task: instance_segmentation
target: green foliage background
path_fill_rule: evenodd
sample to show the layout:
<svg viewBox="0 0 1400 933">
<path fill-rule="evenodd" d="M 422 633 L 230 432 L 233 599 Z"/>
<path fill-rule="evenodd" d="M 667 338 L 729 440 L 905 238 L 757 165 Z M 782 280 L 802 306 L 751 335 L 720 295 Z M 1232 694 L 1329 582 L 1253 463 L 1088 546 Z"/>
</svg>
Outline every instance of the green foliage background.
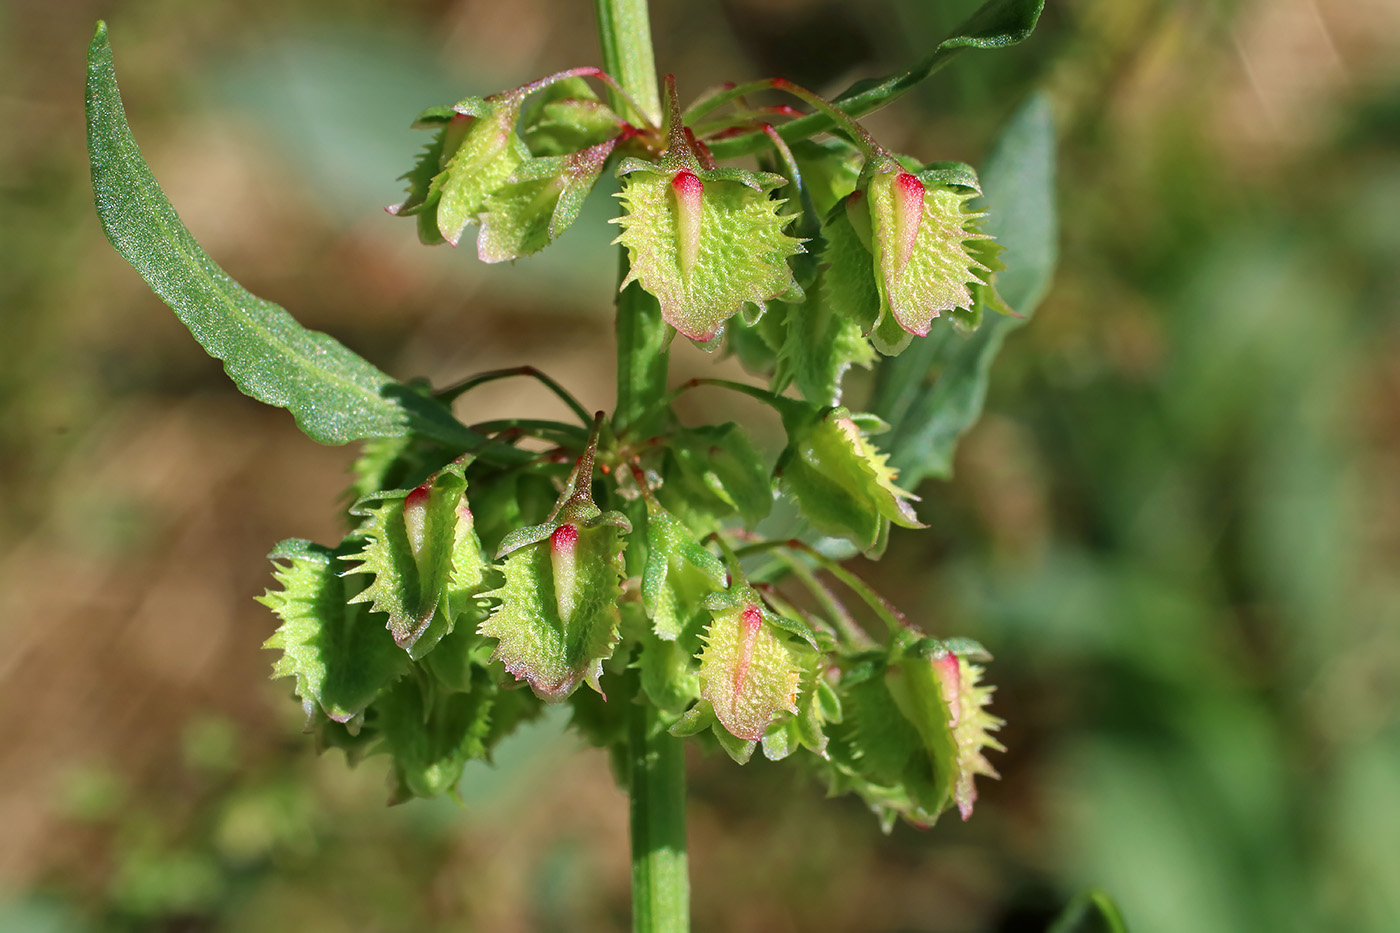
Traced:
<svg viewBox="0 0 1400 933">
<path fill-rule="evenodd" d="M 895 533 L 884 562 L 859 568 L 934 633 L 966 633 L 990 647 L 1008 748 L 972 822 L 883 836 L 855 800 L 828 801 L 776 768 L 694 758 L 690 831 L 698 930 L 1040 930 L 1077 889 L 1095 884 L 1116 897 L 1134 931 L 1400 929 L 1400 750 L 1396 711 L 1400 642 L 1400 157 L 1400 15 L 1338 0 L 1179 2 L 1068 0 L 1050 6 L 1034 38 L 1010 53 L 969 55 L 870 123 L 895 147 L 980 164 L 995 130 L 1033 87 L 1046 89 L 1060 130 L 1060 272 L 1033 323 L 1008 336 L 982 422 L 959 448 L 952 479 L 922 485 L 923 533 Z M 553 2 L 355 3 L 13 3 L 0 18 L 0 483 L 0 930 L 610 930 L 627 918 L 626 809 L 604 762 L 547 719 L 465 780 L 462 809 L 445 800 L 385 809 L 385 764 L 312 757 L 282 685 L 265 683 L 271 617 L 259 605 L 268 543 L 293 535 L 332 540 L 348 451 L 308 444 L 285 415 L 242 397 L 107 244 L 93 215 L 82 138 L 83 56 L 97 16 L 111 22 L 128 110 L 146 155 L 192 232 L 232 275 L 390 371 L 446 381 L 477 368 L 535 362 L 598 408 L 611 405 L 609 208 L 600 197 L 554 249 L 510 268 L 420 246 L 382 212 L 420 141 L 404 124 L 422 106 L 595 60 L 589 5 Z M 975 4 L 729 2 L 655 5 L 658 59 L 693 92 L 724 79 L 781 73 L 824 90 L 904 64 Z M 466 415 L 559 415 L 545 392 L 514 382 L 475 393 Z M 707 420 L 755 417 L 745 402 L 697 395 Z M 675 379 L 714 374 L 711 359 L 678 344 Z"/>
</svg>

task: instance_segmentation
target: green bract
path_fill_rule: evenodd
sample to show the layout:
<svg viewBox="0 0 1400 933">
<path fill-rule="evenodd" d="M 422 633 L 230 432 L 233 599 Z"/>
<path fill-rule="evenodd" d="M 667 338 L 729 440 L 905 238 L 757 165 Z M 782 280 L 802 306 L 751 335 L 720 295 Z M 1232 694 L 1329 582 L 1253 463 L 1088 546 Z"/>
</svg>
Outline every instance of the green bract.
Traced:
<svg viewBox="0 0 1400 933">
<path fill-rule="evenodd" d="M 909 501 L 916 497 L 894 485 L 897 473 L 886 465 L 887 455 L 878 452 L 865 437 L 868 430 L 884 428 L 880 420 L 853 414 L 843 408 L 821 409 L 784 400 L 781 410 L 789 441 L 779 461 L 778 471 L 783 488 L 797 500 L 803 514 L 820 533 L 847 538 L 865 552 L 878 553 L 883 550 L 891 522 L 909 528 L 922 528 Z"/>
<path fill-rule="evenodd" d="M 603 661 L 611 657 L 619 639 L 621 583 L 624 572 L 619 534 L 631 532 L 629 520 L 618 511 L 602 512 L 593 502 L 591 490 L 595 436 L 575 467 L 568 486 L 547 522 L 515 530 L 506 536 L 499 549 L 505 581 L 502 586 L 483 595 L 500 603 L 479 627 L 480 634 L 498 640 L 492 657 L 549 703 L 566 699 L 584 680 L 598 692 Z"/>
<path fill-rule="evenodd" d="M 610 658 L 618 640 L 620 584 L 623 574 L 618 532 L 631 529 L 618 512 L 586 522 L 551 523 L 537 528 L 551 530 L 539 540 L 509 553 L 503 564 L 504 585 L 485 594 L 501 604 L 479 627 L 480 634 L 499 640 L 492 659 L 499 659 L 516 678 L 526 681 L 540 698 L 552 703 L 566 698 L 585 680 L 596 690 L 603 660 Z"/>
<path fill-rule="evenodd" d="M 328 718 L 344 724 L 361 715 L 381 689 L 407 671 L 410 659 L 396 644 L 380 620 L 371 616 L 364 608 L 353 603 L 358 586 L 341 576 L 343 553 L 298 539 L 281 542 L 269 556 L 277 564 L 273 575 L 282 589 L 267 591 L 258 601 L 272 609 L 283 622 L 263 646 L 283 652 L 273 666 L 273 677 L 293 676 L 296 680 L 295 690 L 310 720 L 318 706 Z"/>
<path fill-rule="evenodd" d="M 433 141 L 425 148 L 414 168 L 402 177 L 409 181 L 408 197 L 389 209 L 392 214 L 420 217 L 420 237 L 428 244 L 446 241 L 456 245 L 467 224 L 479 220 L 478 257 L 485 262 L 512 260 L 541 250 L 574 221 L 625 126 L 574 73 L 564 72 L 488 98 L 467 97 L 451 108 L 433 108 L 421 113 L 414 127 L 437 129 Z M 531 95 L 537 95 L 528 111 L 526 105 Z"/>
<path fill-rule="evenodd" d="M 716 611 L 704 637 L 705 646 L 700 664 L 701 695 L 712 705 L 719 720 L 731 735 L 746 741 L 760 741 L 768 727 L 781 711 L 796 712 L 797 690 L 801 672 L 789 651 L 764 623 L 763 612 L 757 604 Z"/>
<path fill-rule="evenodd" d="M 437 198 L 436 217 L 438 230 L 443 239 L 456 246 L 464 229 L 486 206 L 487 198 L 507 183 L 517 167 L 531 155 L 514 127 L 527 91 L 520 89 L 488 98 L 466 98 L 454 106 L 456 113 L 469 119 L 460 143 L 450 155 L 444 150 L 443 170 L 432 179 L 429 193 Z"/>
<path fill-rule="evenodd" d="M 737 515 L 746 525 L 754 526 L 771 512 L 774 494 L 773 482 L 763 458 L 740 426 L 732 421 L 719 425 L 677 429 L 667 446 L 663 485 L 657 494 L 662 503 L 687 522 L 694 530 L 708 532 L 720 527 L 723 520 Z"/>
<path fill-rule="evenodd" d="M 788 259 L 802 250 L 801 241 L 782 232 L 792 218 L 777 213 L 785 202 L 768 194 L 785 183 L 781 176 L 733 169 L 707 170 L 696 164 L 653 163 L 630 157 L 619 165 L 625 214 L 616 220 L 624 230 L 616 240 L 628 249 L 629 269 L 623 287 L 634 280 L 659 300 L 662 317 L 685 336 L 703 343 L 713 340 L 723 323 L 748 303 L 760 308 L 764 302 L 778 298 L 800 300 L 801 292 L 788 265 Z"/>
<path fill-rule="evenodd" d="M 372 574 L 371 583 L 351 601 L 368 603 L 373 611 L 387 614 L 389 628 L 396 642 L 417 657 L 423 656 L 453 628 L 457 615 L 466 610 L 482 581 L 483 561 L 466 495 L 465 458 L 451 464 L 414 489 L 378 493 L 358 501 L 351 512 L 366 518 L 359 532 L 366 541 L 363 550 L 344 559 L 359 562 L 346 573 Z"/>
<path fill-rule="evenodd" d="M 968 212 L 966 202 L 980 193 L 974 173 L 937 165 L 915 175 L 895 165 L 874 174 L 844 201 L 845 223 L 870 256 L 865 264 L 851 249 L 845 229 L 832 233 L 844 243 L 840 276 L 872 277 L 879 305 L 870 307 L 868 286 L 849 283 L 841 300 L 871 334 L 875 348 L 888 355 L 901 352 L 913 336 L 926 336 L 934 318 L 959 308 L 971 309 L 974 304 L 970 285 L 983 282 L 979 276 L 988 268 L 970 253 L 971 243 L 988 238 L 972 226 L 984 215 Z"/>
<path fill-rule="evenodd" d="M 481 218 L 482 228 L 478 237 L 478 256 L 484 262 L 495 262 L 514 259 L 539 251 L 576 220 L 615 143 L 612 139 L 567 155 L 529 159 L 522 163 L 504 184 L 486 198 Z"/>
</svg>

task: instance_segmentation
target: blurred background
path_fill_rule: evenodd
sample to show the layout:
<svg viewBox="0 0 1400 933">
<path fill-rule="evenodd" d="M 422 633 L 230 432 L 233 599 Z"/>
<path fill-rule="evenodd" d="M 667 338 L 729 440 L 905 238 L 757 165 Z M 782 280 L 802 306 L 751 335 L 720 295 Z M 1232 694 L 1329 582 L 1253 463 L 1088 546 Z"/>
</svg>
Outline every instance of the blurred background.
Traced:
<svg viewBox="0 0 1400 933">
<path fill-rule="evenodd" d="M 697 931 L 1039 931 L 1073 892 L 1093 884 L 1114 895 L 1136 932 L 1400 931 L 1400 6 L 1389 0 L 1052 0 L 1033 38 L 1012 51 L 971 53 L 870 123 L 884 142 L 923 157 L 981 161 L 999 125 L 1034 87 L 1050 93 L 1060 133 L 1061 265 L 1050 296 L 998 359 L 985 417 L 960 447 L 954 481 L 922 486 L 925 533 L 896 532 L 884 561 L 859 568 L 932 632 L 975 636 L 989 647 L 1007 748 L 972 820 L 883 835 L 863 807 L 758 759 L 741 770 L 724 757 L 692 757 L 690 830 Z M 232 276 L 396 374 L 445 382 L 482 368 L 534 362 L 597 408 L 611 405 L 610 293 L 615 271 L 606 197 L 551 250 L 513 266 L 482 267 L 469 252 L 419 247 L 410 224 L 384 215 L 422 139 L 407 127 L 418 110 L 596 59 L 591 4 L 558 0 L 204 0 L 0 2 L 0 809 L 0 931 L 583 931 L 624 929 L 628 914 L 625 802 L 604 759 L 547 719 L 468 772 L 462 798 L 386 808 L 385 762 L 314 756 L 286 684 L 267 681 L 272 616 L 252 601 L 270 581 L 264 553 L 285 536 L 336 540 L 350 449 L 321 448 L 300 436 L 288 415 L 243 398 L 104 240 L 92 208 L 83 135 L 84 56 L 95 19 L 106 17 L 133 131 L 187 226 Z M 715 82 L 779 73 L 828 92 L 916 57 L 977 4 L 915 0 L 657 0 L 653 11 L 659 62 L 692 94 Z M 474 392 L 463 416 L 554 415 L 554 401 L 526 380 Z M 677 345 L 674 378 L 738 366 Z M 694 392 L 694 417 L 752 416 Z"/>
</svg>

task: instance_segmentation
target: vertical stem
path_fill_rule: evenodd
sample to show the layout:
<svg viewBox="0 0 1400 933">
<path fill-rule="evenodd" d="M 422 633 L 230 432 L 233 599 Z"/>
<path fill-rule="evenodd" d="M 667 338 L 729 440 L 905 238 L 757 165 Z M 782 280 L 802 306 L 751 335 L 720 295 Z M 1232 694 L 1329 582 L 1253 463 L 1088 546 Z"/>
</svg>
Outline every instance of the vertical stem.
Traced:
<svg viewBox="0 0 1400 933">
<path fill-rule="evenodd" d="M 604 67 L 633 98 L 655 125 L 660 126 L 661 110 L 651 36 L 647 0 L 596 0 L 599 34 Z M 623 111 L 620 102 L 614 101 L 615 109 Z"/>
<path fill-rule="evenodd" d="M 645 415 L 647 423 L 665 419 L 666 410 L 655 405 L 658 400 L 666 397 L 668 389 L 668 326 L 662 318 L 657 300 L 634 282 L 620 292 L 617 301 L 615 328 L 617 348 L 617 402 L 613 425 L 616 432 L 632 429 L 634 436 L 643 437 L 654 432 L 654 425 L 640 423 Z M 627 266 L 625 250 L 621 258 L 623 275 Z"/>
<path fill-rule="evenodd" d="M 666 350 L 668 334 L 656 300 L 634 283 L 622 291 L 618 298 L 616 322 L 617 352 L 617 406 L 613 427 L 619 431 L 629 426 L 644 432 L 646 427 L 635 422 L 667 389 L 668 355 Z M 596 0 L 597 18 L 605 70 L 613 74 L 625 91 L 646 111 L 656 125 L 661 126 L 660 93 L 656 75 L 646 0 Z M 627 258 L 622 249 L 619 283 L 626 274 Z"/>
<path fill-rule="evenodd" d="M 630 802 L 633 920 L 633 933 L 686 933 L 689 929 L 689 888 L 686 849 L 684 756 L 682 741 L 669 735 L 642 691 L 638 674 L 628 671 L 628 730 L 627 765 Z M 616 322 L 617 350 L 617 407 L 614 417 L 614 429 L 648 430 L 638 421 L 666 395 L 668 375 L 667 328 L 655 299 L 633 282 L 618 295 Z M 595 0 L 604 66 L 658 126 L 661 119 L 660 95 L 656 75 L 646 0 Z M 628 567 L 638 562 L 637 542 L 629 542 Z M 626 275 L 627 257 L 622 252 L 620 278 Z"/>
<path fill-rule="evenodd" d="M 628 766 L 632 860 L 633 933 L 686 933 L 689 929 L 689 886 L 686 847 L 684 741 L 670 735 L 659 721 L 655 707 L 641 694 L 639 678 L 631 671 L 635 692 L 628 710 Z"/>
</svg>

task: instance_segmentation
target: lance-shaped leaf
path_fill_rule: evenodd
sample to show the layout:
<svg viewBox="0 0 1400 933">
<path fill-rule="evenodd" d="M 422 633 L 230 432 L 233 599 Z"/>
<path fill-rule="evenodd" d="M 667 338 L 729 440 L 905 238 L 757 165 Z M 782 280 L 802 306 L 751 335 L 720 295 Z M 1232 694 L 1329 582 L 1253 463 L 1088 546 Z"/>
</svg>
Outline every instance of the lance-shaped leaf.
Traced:
<svg viewBox="0 0 1400 933">
<path fill-rule="evenodd" d="M 801 670 L 789 649 L 774 632 L 771 616 L 746 587 L 742 587 L 749 595 L 733 604 L 715 609 L 703 639 L 705 646 L 700 658 L 701 695 L 711 705 L 718 720 L 731 735 L 747 742 L 760 741 L 775 718 L 784 711 L 795 713 Z"/>
<path fill-rule="evenodd" d="M 505 584 L 485 595 L 500 604 L 478 629 L 481 634 L 498 640 L 492 660 L 498 660 L 518 679 L 527 681 L 536 695 L 547 702 L 558 702 L 570 696 L 584 680 L 598 693 L 603 661 L 610 658 L 619 640 L 621 583 L 624 571 L 619 533 L 631 532 L 629 520 L 618 511 L 602 512 L 592 500 L 591 489 L 595 452 L 604 417 L 599 413 L 586 450 L 576 463 L 567 486 L 545 524 L 521 528 L 506 535 L 498 552 Z"/>
<path fill-rule="evenodd" d="M 464 472 L 468 458 L 463 456 L 414 489 L 378 493 L 357 503 L 350 511 L 366 519 L 359 532 L 366 539 L 363 551 L 344 558 L 358 562 L 347 574 L 372 574 L 372 581 L 354 600 L 388 616 L 387 626 L 397 643 L 417 659 L 423 657 L 453 628 L 458 614 L 467 610 L 482 581 L 484 563 L 466 495 Z"/>
<path fill-rule="evenodd" d="M 1048 928 L 1047 933 L 1128 933 L 1128 926 L 1115 902 L 1103 891 L 1091 889 L 1080 893 L 1071 901 Z"/>
<path fill-rule="evenodd" d="M 435 689 L 430 683 L 413 678 L 405 678 L 381 696 L 374 706 L 374 724 L 382 739 L 382 749 L 391 755 L 393 771 L 390 803 L 400 803 L 414 796 L 429 798 L 455 790 L 467 761 L 486 757 L 496 690 L 484 677 L 478 688 L 465 693 Z"/>
<path fill-rule="evenodd" d="M 616 142 L 614 138 L 573 153 L 524 161 L 502 187 L 490 194 L 485 202 L 477 244 L 479 259 L 489 263 L 515 259 L 539 251 L 560 235 L 577 219 L 587 195 L 593 187 Z"/>
<path fill-rule="evenodd" d="M 868 424 L 879 420 L 852 414 L 844 408 L 821 409 L 784 399 L 780 408 L 790 442 L 777 463 L 781 483 L 796 500 L 802 512 L 815 529 L 823 533 L 847 538 L 867 553 L 882 552 L 891 522 L 909 528 L 922 528 L 909 502 L 916 497 L 894 485 L 897 473 L 886 465 L 887 456 L 871 446 L 858 419 Z"/>
<path fill-rule="evenodd" d="M 705 169 L 695 162 L 650 163 L 631 157 L 619 165 L 625 214 L 616 220 L 623 228 L 617 240 L 628 250 L 629 270 L 622 287 L 635 280 L 658 300 L 663 318 L 685 336 L 702 343 L 713 341 L 722 324 L 748 303 L 761 307 L 762 303 L 776 298 L 801 299 L 801 292 L 788 265 L 788 258 L 802 251 L 801 241 L 782 231 L 793 218 L 778 215 L 784 200 L 771 198 L 768 193 L 786 183 L 782 176 L 731 169 Z"/>
<path fill-rule="evenodd" d="M 858 81 L 832 102 L 849 116 L 857 117 L 883 107 L 948 64 L 958 54 L 967 49 L 998 49 L 1019 43 L 1029 37 L 1037 24 L 1045 0 L 988 0 L 920 60 L 907 70 L 879 79 Z M 778 131 L 789 144 L 831 129 L 833 122 L 827 114 L 815 113 L 784 124 Z M 769 142 L 761 132 L 717 142 L 710 147 L 717 159 L 726 159 L 757 151 L 765 147 Z"/>
<path fill-rule="evenodd" d="M 243 393 L 267 404 L 288 409 L 303 432 L 320 443 L 339 444 L 363 438 L 395 436 L 411 431 L 439 439 L 460 449 L 484 440 L 459 422 L 444 407 L 390 377 L 326 334 L 305 329 L 282 307 L 251 294 L 228 276 L 193 239 L 158 185 L 133 138 L 122 106 L 105 23 L 99 23 L 88 53 L 87 120 L 89 155 L 97 211 L 109 240 L 175 314 L 208 353 L 223 362 L 225 371 Z"/>
<path fill-rule="evenodd" d="M 529 92 L 529 88 L 521 88 L 486 98 L 466 98 L 454 106 L 455 111 L 471 118 L 460 144 L 430 184 L 430 195 L 437 198 L 436 219 L 440 235 L 455 246 L 468 222 L 474 220 L 485 207 L 488 196 L 504 186 L 520 164 L 531 155 L 516 129 L 521 106 Z"/>
<path fill-rule="evenodd" d="M 394 642 L 382 624 L 361 607 L 350 603 L 357 587 L 339 574 L 346 548 L 334 550 L 297 539 L 281 542 L 269 556 L 275 563 L 274 576 L 281 590 L 269 590 L 257 600 L 270 608 L 283 621 L 263 647 L 283 652 L 273 665 L 273 677 L 295 676 L 295 692 L 306 708 L 310 722 L 316 706 L 337 723 L 346 723 L 359 716 L 385 686 L 401 676 L 409 668 L 409 659 Z M 353 548 L 354 538 L 346 542 Z"/>
</svg>

